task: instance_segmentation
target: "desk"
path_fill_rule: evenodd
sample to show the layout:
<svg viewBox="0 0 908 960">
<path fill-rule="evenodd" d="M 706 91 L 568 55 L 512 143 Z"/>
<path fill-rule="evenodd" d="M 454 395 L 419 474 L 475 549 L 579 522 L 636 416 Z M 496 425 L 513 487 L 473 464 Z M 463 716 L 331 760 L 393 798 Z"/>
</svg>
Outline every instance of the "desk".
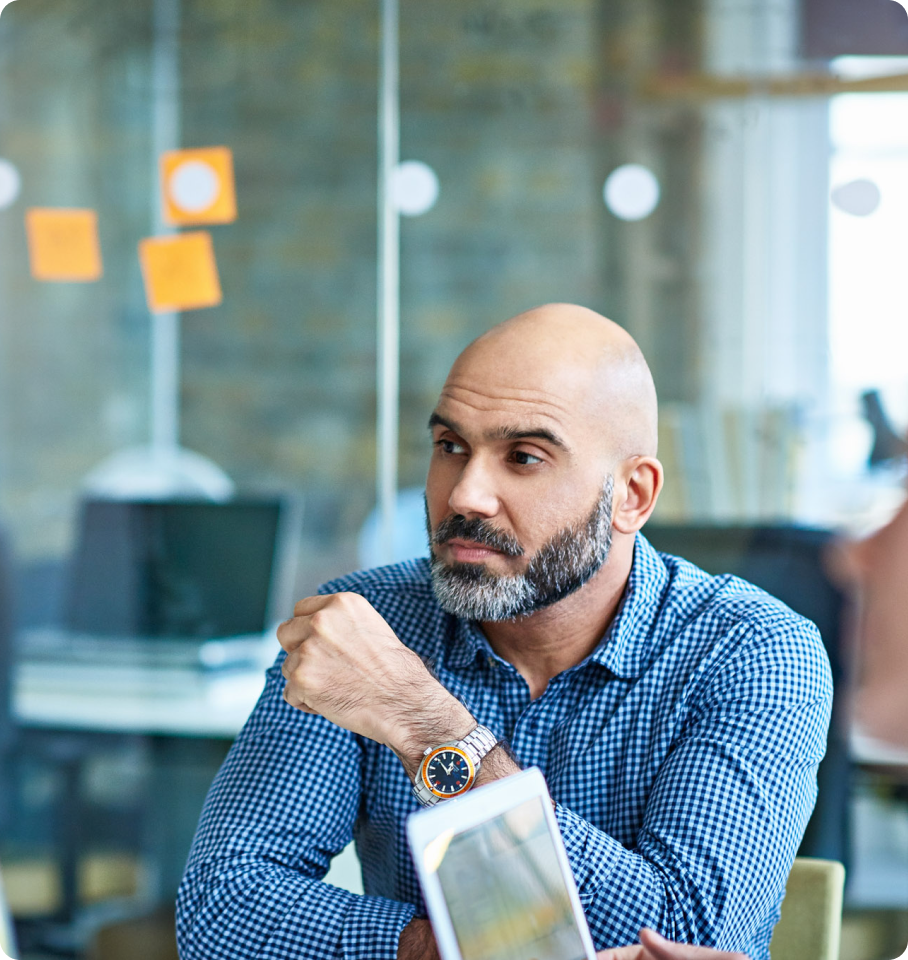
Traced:
<svg viewBox="0 0 908 960">
<path fill-rule="evenodd" d="M 850 752 L 852 760 L 858 765 L 875 768 L 904 768 L 908 772 L 908 748 L 900 747 L 870 737 L 857 727 L 853 727 L 850 733 Z"/>
<path fill-rule="evenodd" d="M 85 847 L 82 811 L 86 810 L 82 786 L 86 761 L 121 741 L 142 737 L 135 748 L 148 752 L 148 781 L 140 796 L 137 819 L 139 836 L 137 851 L 148 869 L 140 898 L 148 903 L 173 900 L 207 789 L 230 744 L 247 719 L 264 686 L 265 666 L 260 665 L 174 693 L 148 692 L 112 687 L 85 692 L 77 684 L 49 683 L 47 691 L 35 683 L 33 669 L 28 683 L 22 670 L 13 670 L 12 707 L 13 719 L 22 732 L 22 750 L 44 758 L 61 776 L 62 802 L 56 802 L 54 827 L 56 854 L 61 874 L 62 902 L 59 918 L 63 938 L 80 937 L 78 920 L 84 913 L 78 894 L 78 866 Z"/>
<path fill-rule="evenodd" d="M 165 736 L 233 739 L 247 719 L 264 685 L 264 668 L 256 668 L 232 678 L 228 689 L 220 690 L 215 683 L 208 692 L 202 694 L 154 695 L 125 693 L 112 689 L 103 696 L 83 693 L 73 687 L 65 691 L 39 692 L 16 681 L 13 686 L 12 711 L 16 723 L 22 727 Z"/>
<path fill-rule="evenodd" d="M 908 809 L 905 805 L 905 788 L 908 784 L 908 749 L 874 739 L 854 725 L 849 732 L 849 750 L 851 759 L 857 769 L 854 788 L 850 801 L 852 814 L 851 831 L 855 854 L 848 879 L 846 902 L 849 907 L 857 909 L 884 909 L 904 911 L 908 906 L 908 895 L 905 829 L 908 824 Z"/>
</svg>

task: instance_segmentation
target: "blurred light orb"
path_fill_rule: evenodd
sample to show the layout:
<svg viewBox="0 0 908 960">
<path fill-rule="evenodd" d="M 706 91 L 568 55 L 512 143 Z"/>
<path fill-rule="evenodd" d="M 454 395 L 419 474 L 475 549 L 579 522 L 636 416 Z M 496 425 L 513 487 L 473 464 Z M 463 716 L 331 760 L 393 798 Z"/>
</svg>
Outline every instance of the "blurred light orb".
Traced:
<svg viewBox="0 0 908 960">
<path fill-rule="evenodd" d="M 646 166 L 631 163 L 618 166 L 606 179 L 603 190 L 604 201 L 608 209 L 618 218 L 628 221 L 637 221 L 648 217 L 658 205 L 661 194 L 659 180 Z"/>
<path fill-rule="evenodd" d="M 439 180 L 433 169 L 423 162 L 417 161 L 405 161 L 397 166 L 391 177 L 390 190 L 392 201 L 402 215 L 409 216 L 419 216 L 429 211 L 436 203 L 439 193 Z"/>
<path fill-rule="evenodd" d="M 830 196 L 833 204 L 840 210 L 853 216 L 864 217 L 872 215 L 879 207 L 881 200 L 881 193 L 879 187 L 871 180 L 862 178 L 854 180 L 833 189 Z"/>
<path fill-rule="evenodd" d="M 21 189 L 21 177 L 16 167 L 10 161 L 0 158 L 0 209 L 5 209 L 13 204 L 18 197 Z"/>
<path fill-rule="evenodd" d="M 198 213 L 211 207 L 220 192 L 220 180 L 217 173 L 211 165 L 201 160 L 188 160 L 176 167 L 169 178 L 168 187 L 173 202 L 184 211 L 190 213 Z"/>
</svg>

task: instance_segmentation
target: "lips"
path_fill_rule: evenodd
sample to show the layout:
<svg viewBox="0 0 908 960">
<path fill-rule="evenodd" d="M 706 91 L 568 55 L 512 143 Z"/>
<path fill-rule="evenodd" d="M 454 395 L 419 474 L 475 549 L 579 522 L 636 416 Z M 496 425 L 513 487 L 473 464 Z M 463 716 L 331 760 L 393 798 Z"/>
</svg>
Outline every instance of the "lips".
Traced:
<svg viewBox="0 0 908 960">
<path fill-rule="evenodd" d="M 443 544 L 450 549 L 455 560 L 459 562 L 480 562 L 496 556 L 503 556 L 503 552 L 476 542 L 454 538 Z"/>
</svg>

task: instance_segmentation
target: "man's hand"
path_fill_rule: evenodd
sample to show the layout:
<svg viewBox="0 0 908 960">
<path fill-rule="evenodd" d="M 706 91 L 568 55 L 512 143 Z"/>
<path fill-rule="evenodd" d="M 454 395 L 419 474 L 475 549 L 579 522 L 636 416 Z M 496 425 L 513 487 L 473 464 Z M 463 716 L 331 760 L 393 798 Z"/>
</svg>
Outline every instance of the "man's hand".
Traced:
<svg viewBox="0 0 908 960">
<path fill-rule="evenodd" d="M 287 655 L 281 669 L 286 682 L 284 698 L 290 705 L 307 712 L 320 714 L 338 725 L 386 745 L 397 753 L 412 778 L 426 747 L 467 735 L 476 723 L 467 710 L 433 678 L 417 654 L 402 644 L 383 618 L 364 597 L 352 592 L 306 598 L 295 605 L 294 618 L 281 624 L 276 634 Z"/>
<path fill-rule="evenodd" d="M 749 960 L 744 954 L 719 951 L 709 947 L 687 945 L 671 942 L 648 928 L 640 931 L 640 944 L 601 951 L 597 955 L 597 960 Z"/>
<path fill-rule="evenodd" d="M 749 960 L 744 954 L 719 951 L 714 948 L 673 943 L 648 928 L 640 931 L 640 944 L 601 951 L 597 953 L 597 960 Z M 414 919 L 403 930 L 399 940 L 397 960 L 440 960 L 429 920 Z"/>
</svg>

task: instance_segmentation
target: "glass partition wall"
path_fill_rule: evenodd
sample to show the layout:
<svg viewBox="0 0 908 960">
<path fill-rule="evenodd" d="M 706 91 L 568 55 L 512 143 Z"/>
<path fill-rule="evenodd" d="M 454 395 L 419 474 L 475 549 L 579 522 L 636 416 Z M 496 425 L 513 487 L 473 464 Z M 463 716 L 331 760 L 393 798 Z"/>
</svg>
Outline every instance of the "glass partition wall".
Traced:
<svg viewBox="0 0 908 960">
<path fill-rule="evenodd" d="M 74 504 L 85 476 L 114 452 L 152 440 L 152 337 L 157 319 L 146 308 L 137 250 L 139 240 L 160 233 L 155 136 L 162 105 L 174 115 L 169 147 L 227 145 L 233 152 L 238 203 L 236 222 L 210 227 L 224 301 L 218 306 L 181 314 L 179 350 L 179 441 L 222 467 L 240 491 L 303 490 L 307 501 L 306 550 L 315 579 L 355 566 L 354 535 L 373 503 L 375 448 L 375 245 L 377 13 L 371 7 L 353 3 L 208 4 L 163 0 L 176 13 L 178 46 L 171 87 L 155 76 L 155 4 L 40 0 L 6 8 L 0 28 L 0 154 L 20 171 L 19 199 L 0 213 L 0 350 L 2 405 L 2 514 L 22 560 L 64 555 L 71 536 Z M 26 207 L 85 207 L 97 210 L 104 274 L 96 283 L 50 283 L 31 279 L 23 220 Z"/>
<path fill-rule="evenodd" d="M 400 9 L 400 157 L 426 163 L 437 176 L 438 200 L 422 215 L 401 218 L 400 485 L 421 485 L 428 452 L 424 422 L 451 360 L 468 340 L 499 320 L 542 301 L 565 300 L 587 304 L 614 318 L 636 335 L 653 368 L 662 405 L 662 447 L 668 475 L 662 519 L 834 519 L 839 505 L 823 493 L 830 433 L 827 314 L 828 98 L 771 85 L 768 79 L 827 68 L 799 58 L 799 7 L 794 3 L 574 0 L 570 3 L 402 3 Z M 234 223 L 211 227 L 224 302 L 180 316 L 178 439 L 225 470 L 239 489 L 292 488 L 307 497 L 304 585 L 356 564 L 356 534 L 374 503 L 377 122 L 379 5 L 333 2 L 251 4 L 162 0 L 144 2 L 29 0 L 6 9 L 0 34 L 0 153 L 22 176 L 19 198 L 0 211 L 0 356 L 3 402 L 0 501 L 19 556 L 36 559 L 65 552 L 79 483 L 100 461 L 126 446 L 148 443 L 153 432 L 152 333 L 159 324 L 145 304 L 135 244 L 161 230 L 156 183 L 159 147 L 226 145 L 233 151 L 239 213 Z M 22 213 L 32 205 L 96 209 L 105 273 L 96 283 L 50 283 L 30 278 Z M 607 177 L 626 164 L 642 165 L 655 177 L 658 199 L 652 212 L 624 214 L 602 201 Z M 162 5 L 174 16 L 175 56 L 170 87 L 159 71 Z M 173 116 L 161 140 L 162 99 Z"/>
</svg>

